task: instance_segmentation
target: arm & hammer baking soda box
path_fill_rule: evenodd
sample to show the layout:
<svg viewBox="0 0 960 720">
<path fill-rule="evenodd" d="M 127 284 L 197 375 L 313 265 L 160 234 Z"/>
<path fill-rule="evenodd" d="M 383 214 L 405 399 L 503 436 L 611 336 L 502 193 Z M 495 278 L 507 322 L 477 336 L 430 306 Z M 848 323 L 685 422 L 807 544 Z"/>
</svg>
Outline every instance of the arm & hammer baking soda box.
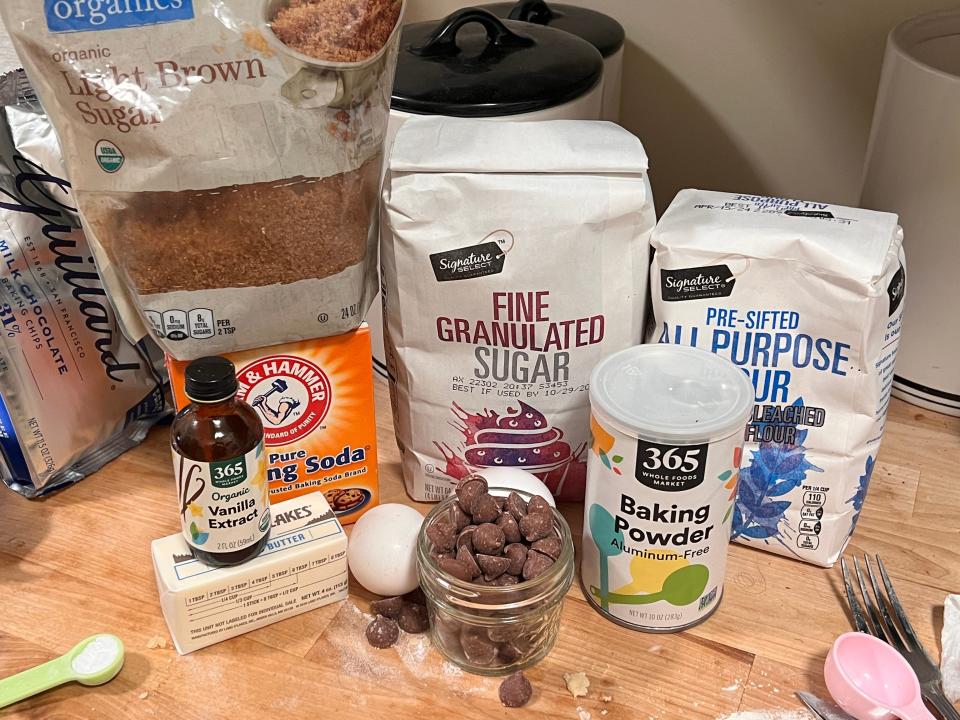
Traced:
<svg viewBox="0 0 960 720">
<path fill-rule="evenodd" d="M 374 401 L 369 328 L 364 324 L 358 330 L 331 337 L 224 354 L 236 366 L 239 385 L 238 397 L 255 408 L 264 426 L 271 504 L 321 490 L 341 524 L 350 524 L 379 502 Z M 184 393 L 184 373 L 189 361 L 179 361 L 168 355 L 166 359 L 175 404 L 178 411 L 189 402 Z"/>
</svg>

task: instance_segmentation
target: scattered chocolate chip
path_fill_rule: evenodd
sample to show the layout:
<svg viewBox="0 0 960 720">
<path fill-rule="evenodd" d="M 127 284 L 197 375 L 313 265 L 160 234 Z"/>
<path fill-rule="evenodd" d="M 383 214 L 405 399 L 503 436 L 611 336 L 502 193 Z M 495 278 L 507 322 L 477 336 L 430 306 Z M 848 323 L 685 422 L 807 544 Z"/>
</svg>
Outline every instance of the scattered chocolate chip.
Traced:
<svg viewBox="0 0 960 720">
<path fill-rule="evenodd" d="M 399 616 L 403 603 L 403 598 L 399 597 L 392 597 L 373 601 L 370 605 L 370 610 L 373 615 L 381 615 L 388 618 L 396 620 Z"/>
<path fill-rule="evenodd" d="M 473 514 L 473 503 L 478 496 L 487 491 L 488 487 L 486 480 L 480 476 L 472 475 L 464 478 L 459 482 L 455 491 L 460 504 L 464 511 Z"/>
<path fill-rule="evenodd" d="M 505 557 L 480 554 L 477 557 L 477 561 L 483 573 L 485 581 L 493 581 L 505 573 L 510 565 L 510 559 Z"/>
<path fill-rule="evenodd" d="M 535 541 L 529 548 L 541 553 L 555 560 L 559 558 L 562 547 L 561 539 L 554 535 Z"/>
<path fill-rule="evenodd" d="M 503 549 L 505 544 L 505 539 L 503 531 L 497 526 L 491 523 L 485 523 L 478 526 L 472 537 L 473 547 L 475 552 L 489 555 L 499 555 Z"/>
<path fill-rule="evenodd" d="M 545 538 L 553 533 L 554 525 L 552 513 L 539 511 L 535 512 L 531 512 L 520 520 L 519 526 L 524 538 L 529 542 L 533 542 L 540 539 Z"/>
<path fill-rule="evenodd" d="M 511 492 L 508 496 L 505 502 L 505 508 L 514 518 L 517 522 L 528 513 L 527 503 L 517 492 Z"/>
<path fill-rule="evenodd" d="M 519 580 L 518 576 L 508 573 L 504 573 L 495 579 L 492 583 L 495 586 L 510 586 L 518 584 Z"/>
<path fill-rule="evenodd" d="M 443 520 L 438 520 L 427 527 L 426 532 L 427 536 L 433 544 L 434 549 L 440 552 L 449 552 L 453 550 L 455 546 L 457 531 L 453 524 Z"/>
<path fill-rule="evenodd" d="M 513 575 L 520 575 L 528 553 L 528 547 L 519 541 L 508 545 L 504 549 L 504 554 L 511 562 L 507 572 Z"/>
<path fill-rule="evenodd" d="M 468 582 L 474 578 L 466 564 L 454 558 L 444 558 L 439 561 L 438 565 L 440 569 L 458 579 Z"/>
<path fill-rule="evenodd" d="M 477 562 L 477 560 L 466 546 L 462 546 L 458 551 L 456 558 L 459 562 L 463 563 L 470 575 L 470 579 L 478 577 L 481 573 L 481 569 Z"/>
<path fill-rule="evenodd" d="M 454 502 L 451 507 L 450 514 L 450 520 L 458 532 L 467 526 L 471 524 L 471 518 L 470 514 L 466 513 L 458 502 Z"/>
<path fill-rule="evenodd" d="M 385 649 L 394 645 L 399 638 L 399 627 L 396 621 L 379 614 L 367 627 L 365 632 L 367 640 L 371 646 L 381 649 Z"/>
<path fill-rule="evenodd" d="M 473 525 L 468 525 L 459 532 L 456 541 L 456 546 L 459 551 L 460 547 L 466 546 L 472 553 L 474 550 L 472 538 L 477 526 Z"/>
<path fill-rule="evenodd" d="M 539 495 L 534 495 L 527 501 L 527 514 L 539 512 L 544 512 L 551 513 L 553 508 L 546 500 L 546 499 Z"/>
<path fill-rule="evenodd" d="M 504 534 L 506 543 L 516 543 L 520 542 L 522 538 L 519 526 L 514 517 L 509 512 L 504 512 L 496 521 L 496 525 L 501 528 Z"/>
<path fill-rule="evenodd" d="M 403 596 L 403 599 L 412 603 L 427 606 L 426 598 L 421 588 L 419 586 Z"/>
<path fill-rule="evenodd" d="M 430 625 L 427 609 L 425 606 L 409 602 L 404 602 L 396 622 L 402 630 L 407 633 L 416 634 L 422 633 L 429 629 Z"/>
<path fill-rule="evenodd" d="M 538 576 L 544 572 L 554 564 L 554 560 L 548 556 L 532 550 L 528 554 L 527 559 L 523 568 L 523 579 L 530 580 Z"/>
<path fill-rule="evenodd" d="M 492 664 L 496 658 L 498 647 L 487 638 L 486 634 L 482 629 L 465 626 L 462 630 L 460 636 L 460 642 L 465 656 L 469 661 L 478 665 L 485 666 Z"/>
<path fill-rule="evenodd" d="M 499 697 L 502 704 L 507 707 L 516 708 L 526 705 L 532 697 L 532 687 L 529 681 L 522 672 L 516 672 L 504 679 L 499 688 Z"/>
<path fill-rule="evenodd" d="M 475 498 L 472 508 L 473 516 L 473 523 L 478 525 L 495 521 L 500 514 L 495 498 L 488 493 L 483 493 Z"/>
</svg>

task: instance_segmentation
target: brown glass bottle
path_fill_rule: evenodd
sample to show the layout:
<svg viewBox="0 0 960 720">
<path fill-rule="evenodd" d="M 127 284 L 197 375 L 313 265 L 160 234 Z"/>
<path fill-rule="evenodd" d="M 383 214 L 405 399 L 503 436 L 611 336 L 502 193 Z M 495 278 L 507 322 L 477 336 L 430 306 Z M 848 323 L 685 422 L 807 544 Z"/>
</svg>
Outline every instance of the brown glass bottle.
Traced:
<svg viewBox="0 0 960 720">
<path fill-rule="evenodd" d="M 171 441 L 181 522 L 185 540 L 198 560 L 212 566 L 236 565 L 257 556 L 269 539 L 270 520 L 265 457 L 263 450 L 263 426 L 255 410 L 248 404 L 236 398 L 237 383 L 234 365 L 223 357 L 206 357 L 192 362 L 185 371 L 185 392 L 191 403 L 176 414 L 171 427 Z"/>
</svg>

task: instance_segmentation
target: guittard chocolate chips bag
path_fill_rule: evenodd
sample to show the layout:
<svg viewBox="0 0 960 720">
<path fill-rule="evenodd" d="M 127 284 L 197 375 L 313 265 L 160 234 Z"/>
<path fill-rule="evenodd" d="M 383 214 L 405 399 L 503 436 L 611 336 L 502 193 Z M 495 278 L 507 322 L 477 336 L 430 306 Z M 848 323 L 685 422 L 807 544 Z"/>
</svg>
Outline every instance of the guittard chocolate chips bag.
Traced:
<svg viewBox="0 0 960 720">
<path fill-rule="evenodd" d="M 161 356 L 148 338 L 133 345 L 123 335 L 90 255 L 90 250 L 76 215 L 70 183 L 65 179 L 59 148 L 51 126 L 21 70 L 0 77 L 0 104 L 3 114 L 0 124 L 0 470 L 4 483 L 30 498 L 75 482 L 141 441 L 154 423 L 168 412 L 164 397 L 164 382 L 157 369 Z"/>
<path fill-rule="evenodd" d="M 649 341 L 696 346 L 730 359 L 754 382 L 756 403 L 747 428 L 732 526 L 734 540 L 824 566 L 832 565 L 847 545 L 863 506 L 886 420 L 900 335 L 906 283 L 901 231 L 895 214 L 790 199 L 683 189 L 658 223 L 651 240 L 655 250 L 651 281 L 655 326 Z"/>
<path fill-rule="evenodd" d="M 417 500 L 438 500 L 448 494 L 463 475 L 488 467 L 516 466 L 538 475 L 559 499 L 583 499 L 590 432 L 588 386 L 593 365 L 611 353 L 639 343 L 644 320 L 650 235 L 655 218 L 647 174 L 647 158 L 639 139 L 611 123 L 567 121 L 494 123 L 447 118 L 408 119 L 397 135 L 384 192 L 384 234 L 381 247 L 386 349 L 396 430 L 407 491 Z"/>
<path fill-rule="evenodd" d="M 94 255 L 129 337 L 137 341 L 149 329 L 163 348 L 178 360 L 342 333 L 359 325 L 374 294 L 379 177 L 402 9 L 401 0 L 4 0 L 0 14 L 56 128 Z"/>
</svg>

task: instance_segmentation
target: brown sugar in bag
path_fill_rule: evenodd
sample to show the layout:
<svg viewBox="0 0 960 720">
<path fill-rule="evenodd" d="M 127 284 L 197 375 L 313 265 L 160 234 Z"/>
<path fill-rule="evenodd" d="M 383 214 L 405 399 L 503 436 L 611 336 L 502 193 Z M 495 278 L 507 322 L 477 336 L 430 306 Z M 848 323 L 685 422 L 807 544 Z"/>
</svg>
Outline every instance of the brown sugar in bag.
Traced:
<svg viewBox="0 0 960 720">
<path fill-rule="evenodd" d="M 98 266 L 127 335 L 137 341 L 149 331 L 168 354 L 180 359 L 344 333 L 358 327 L 375 292 L 376 240 L 378 236 L 378 179 L 404 0 L 169 0 L 165 2 L 109 3 L 13 0 L 0 6 L 1 16 L 61 138 L 77 201 Z"/>
</svg>

